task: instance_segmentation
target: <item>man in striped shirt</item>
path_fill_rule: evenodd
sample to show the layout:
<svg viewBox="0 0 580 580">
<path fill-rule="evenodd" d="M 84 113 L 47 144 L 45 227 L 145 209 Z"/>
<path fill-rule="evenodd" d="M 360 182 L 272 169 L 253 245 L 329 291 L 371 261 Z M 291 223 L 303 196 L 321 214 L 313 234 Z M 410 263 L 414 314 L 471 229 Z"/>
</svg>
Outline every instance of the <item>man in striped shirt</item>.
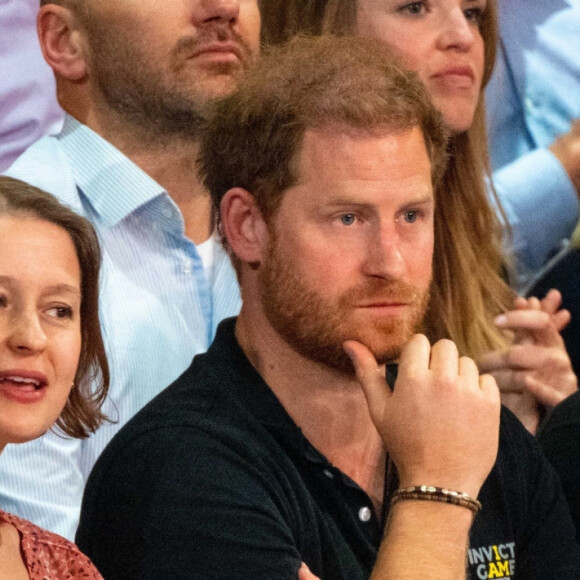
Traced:
<svg viewBox="0 0 580 580">
<path fill-rule="evenodd" d="M 153 397 L 186 369 L 192 357 L 208 348 L 220 320 L 239 312 L 240 300 L 236 278 L 228 257 L 216 240 L 210 199 L 195 172 L 199 132 L 209 100 L 229 93 L 258 52 L 260 19 L 256 0 L 140 0 L 42 0 L 38 18 L 39 39 L 45 58 L 55 73 L 59 102 L 67 114 L 61 134 L 39 140 L 12 165 L 8 173 L 49 191 L 93 221 L 104 247 L 102 302 L 102 324 L 111 364 L 112 385 L 105 411 L 113 422 L 84 442 L 72 441 L 51 433 L 34 442 L 7 450 L 0 467 L 0 504 L 9 511 L 67 537 L 74 538 L 85 480 L 98 455 L 121 426 Z"/>
</svg>

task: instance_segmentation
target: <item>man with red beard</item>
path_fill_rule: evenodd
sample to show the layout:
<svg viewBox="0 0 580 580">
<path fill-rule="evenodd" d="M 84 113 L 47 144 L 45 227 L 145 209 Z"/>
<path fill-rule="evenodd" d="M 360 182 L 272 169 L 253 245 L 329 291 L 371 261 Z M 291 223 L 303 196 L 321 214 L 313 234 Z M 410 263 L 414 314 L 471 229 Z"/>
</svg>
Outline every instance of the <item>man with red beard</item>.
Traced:
<svg viewBox="0 0 580 580">
<path fill-rule="evenodd" d="M 208 101 L 229 93 L 259 52 L 260 17 L 256 0 L 42 0 L 37 20 L 40 43 L 45 57 L 55 74 L 59 102 L 67 114 L 61 134 L 42 139 L 30 147 L 9 169 L 8 174 L 47 190 L 93 222 L 103 246 L 102 326 L 111 368 L 111 386 L 104 410 L 111 420 L 85 441 L 65 439 L 55 432 L 6 452 L 0 467 L 0 506 L 72 540 L 76 531 L 85 481 L 98 455 L 123 424 L 187 368 L 193 356 L 208 349 L 220 320 L 238 313 L 241 301 L 234 271 L 217 238 L 210 197 L 197 176 L 195 164 Z"/>
<path fill-rule="evenodd" d="M 432 221 L 440 201 L 432 192 L 445 164 L 446 135 L 425 91 L 413 73 L 402 72 L 383 45 L 362 38 L 299 39 L 267 56 L 245 76 L 237 90 L 217 106 L 201 145 L 201 170 L 219 215 L 222 234 L 236 268 L 244 302 L 239 317 L 222 322 L 209 352 L 196 357 L 188 370 L 123 428 L 100 457 L 87 484 L 77 541 L 108 580 L 160 578 L 249 579 L 294 579 L 303 561 L 321 580 L 374 578 L 436 580 L 470 577 L 577 578 L 580 560 L 569 514 L 555 477 L 525 430 L 509 412 L 500 414 L 498 387 L 447 339 L 432 346 L 420 331 L 431 279 L 434 234 Z M 384 364 L 400 363 L 393 392 L 386 383 Z"/>
</svg>

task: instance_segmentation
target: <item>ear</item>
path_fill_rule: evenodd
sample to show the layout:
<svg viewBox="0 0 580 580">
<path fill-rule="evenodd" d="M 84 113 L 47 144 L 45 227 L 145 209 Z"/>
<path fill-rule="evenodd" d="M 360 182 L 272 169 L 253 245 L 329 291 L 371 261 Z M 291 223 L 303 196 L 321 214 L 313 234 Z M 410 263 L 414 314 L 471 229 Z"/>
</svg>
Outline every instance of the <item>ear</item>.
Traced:
<svg viewBox="0 0 580 580">
<path fill-rule="evenodd" d="M 71 9 L 55 4 L 46 4 L 40 8 L 37 19 L 37 31 L 44 58 L 56 74 L 68 80 L 81 80 L 87 75 L 86 57 L 84 49 L 84 40 L 82 31 L 78 24 L 77 19 Z"/>
<path fill-rule="evenodd" d="M 233 188 L 228 191 L 222 199 L 220 206 L 220 212 L 222 228 L 228 244 L 232 251 L 241 261 L 249 264 L 254 267 L 258 266 L 262 261 L 263 253 L 267 245 L 268 237 L 267 227 L 261 212 L 256 204 L 255 199 L 247 190 L 240 188 Z"/>
</svg>

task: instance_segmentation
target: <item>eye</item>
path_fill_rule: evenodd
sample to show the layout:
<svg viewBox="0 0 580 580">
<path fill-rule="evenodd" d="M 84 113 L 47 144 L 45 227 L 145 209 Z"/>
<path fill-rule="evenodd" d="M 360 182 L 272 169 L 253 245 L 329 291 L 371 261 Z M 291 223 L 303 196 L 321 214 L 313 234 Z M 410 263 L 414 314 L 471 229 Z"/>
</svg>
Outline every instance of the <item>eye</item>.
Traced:
<svg viewBox="0 0 580 580">
<path fill-rule="evenodd" d="M 4 295 L 0 295 L 0 307 L 6 307 L 7 305 L 7 297 Z"/>
<path fill-rule="evenodd" d="M 420 15 L 426 8 L 425 2 L 413 2 L 406 4 L 399 9 L 400 12 L 405 12 L 412 15 Z"/>
<path fill-rule="evenodd" d="M 480 8 L 475 8 L 471 9 L 468 9 L 464 11 L 465 16 L 468 21 L 478 25 L 480 25 L 483 19 L 484 10 Z"/>
<path fill-rule="evenodd" d="M 410 210 L 405 212 L 404 213 L 404 220 L 408 223 L 414 223 L 417 219 L 419 215 L 419 212 L 415 210 Z"/>
<path fill-rule="evenodd" d="M 56 306 L 58 307 L 53 307 L 47 310 L 47 314 L 52 317 L 60 319 L 73 319 L 73 311 L 71 307 L 65 306 Z"/>
<path fill-rule="evenodd" d="M 342 224 L 345 225 L 349 226 L 355 223 L 356 219 L 356 218 L 355 214 L 351 213 L 345 213 L 347 214 L 342 214 L 340 217 Z"/>
</svg>

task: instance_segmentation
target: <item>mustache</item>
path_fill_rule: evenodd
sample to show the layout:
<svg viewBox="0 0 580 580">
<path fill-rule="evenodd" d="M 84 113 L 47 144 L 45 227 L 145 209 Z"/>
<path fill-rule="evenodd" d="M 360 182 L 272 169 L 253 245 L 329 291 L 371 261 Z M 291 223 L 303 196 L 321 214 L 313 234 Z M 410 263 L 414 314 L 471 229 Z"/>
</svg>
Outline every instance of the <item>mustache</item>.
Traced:
<svg viewBox="0 0 580 580">
<path fill-rule="evenodd" d="M 352 288 L 343 294 L 341 298 L 341 305 L 346 306 L 357 306 L 361 304 L 388 303 L 397 303 L 414 304 L 422 300 L 423 294 L 415 287 L 402 281 L 391 281 L 379 279 L 372 279 L 367 281 L 362 285 Z"/>
<path fill-rule="evenodd" d="M 200 51 L 207 45 L 219 42 L 228 42 L 236 45 L 238 52 L 238 56 L 245 69 L 249 66 L 254 59 L 254 54 L 249 44 L 242 35 L 226 23 L 216 23 L 199 29 L 198 34 L 180 38 L 177 43 L 173 51 L 174 62 L 177 63 L 177 67 L 186 60 Z"/>
</svg>

